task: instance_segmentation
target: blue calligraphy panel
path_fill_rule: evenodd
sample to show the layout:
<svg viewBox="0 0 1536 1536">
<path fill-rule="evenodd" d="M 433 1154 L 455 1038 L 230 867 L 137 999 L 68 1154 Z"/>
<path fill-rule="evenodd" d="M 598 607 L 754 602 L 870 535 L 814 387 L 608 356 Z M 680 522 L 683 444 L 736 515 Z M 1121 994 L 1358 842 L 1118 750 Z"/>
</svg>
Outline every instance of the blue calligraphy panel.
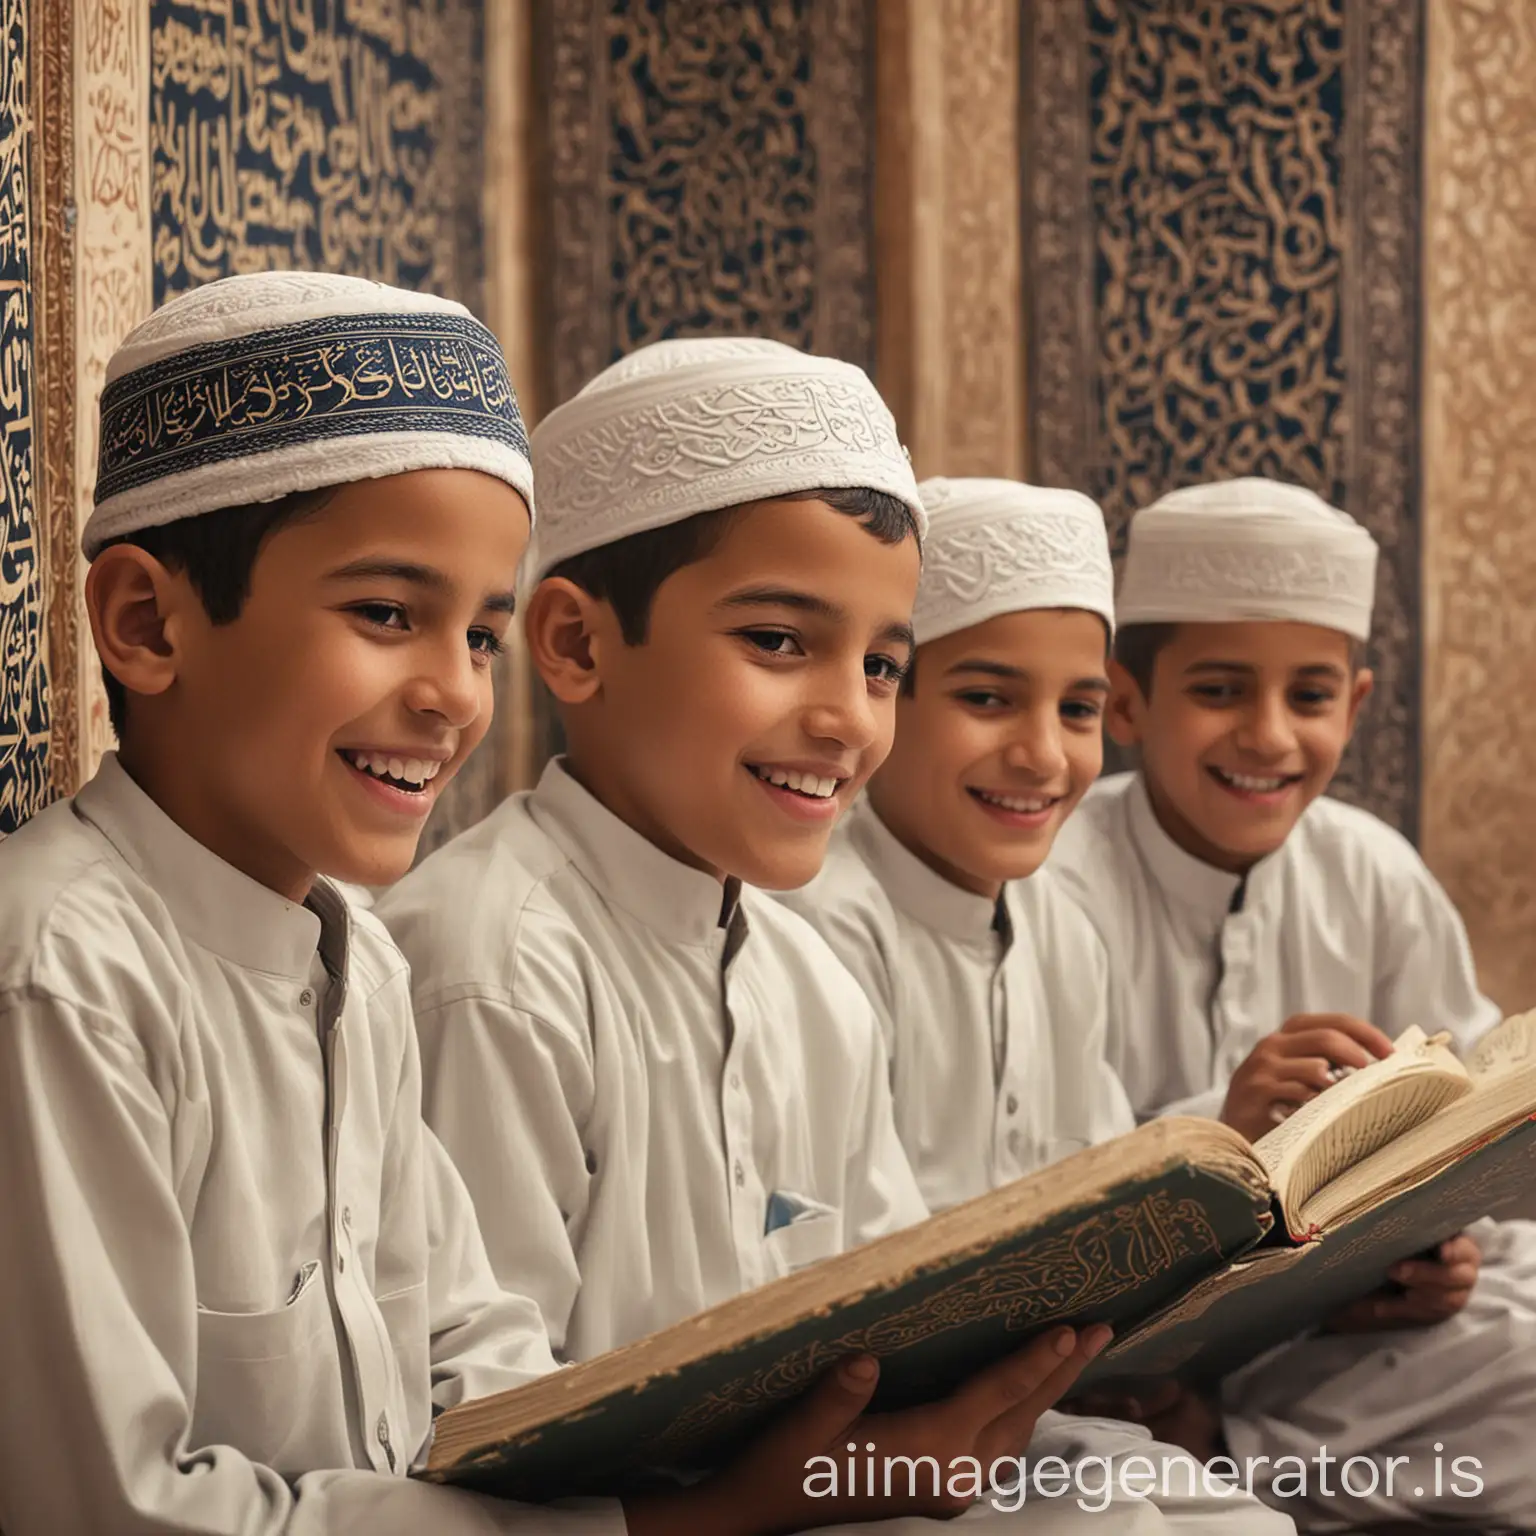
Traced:
<svg viewBox="0 0 1536 1536">
<path fill-rule="evenodd" d="M 33 316 L 28 167 L 29 118 L 27 5 L 24 0 L 0 0 L 0 234 L 0 499 L 0 834 L 11 832 L 50 798 L 49 691 L 46 659 L 40 522 L 33 477 Z"/>
<path fill-rule="evenodd" d="M 478 0 L 233 0 L 214 9 L 201 0 L 151 0 L 154 269 L 156 302 L 200 283 L 235 273 L 284 268 L 322 269 L 446 293 L 474 304 L 478 267 L 478 133 L 482 15 Z"/>
</svg>

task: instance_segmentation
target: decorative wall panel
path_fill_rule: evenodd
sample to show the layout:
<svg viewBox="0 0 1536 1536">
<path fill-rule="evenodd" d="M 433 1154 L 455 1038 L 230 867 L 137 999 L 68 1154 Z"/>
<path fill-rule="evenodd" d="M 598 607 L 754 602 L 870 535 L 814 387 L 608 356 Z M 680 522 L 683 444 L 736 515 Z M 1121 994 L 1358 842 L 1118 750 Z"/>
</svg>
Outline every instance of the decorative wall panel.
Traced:
<svg viewBox="0 0 1536 1536">
<path fill-rule="evenodd" d="M 202 0 L 152 0 L 151 58 L 155 299 L 230 273 L 286 267 L 314 267 L 478 299 L 480 8 L 469 0 L 416 0 L 359 6 L 354 0 L 237 0 L 212 8 Z"/>
<path fill-rule="evenodd" d="M 1426 856 L 1467 919 L 1484 986 L 1508 1008 L 1528 1008 L 1536 998 L 1536 796 L 1536 725 L 1527 702 L 1528 680 L 1536 669 L 1536 535 L 1532 524 L 1531 487 L 1536 481 L 1536 270 L 1531 261 L 1531 232 L 1536 216 L 1536 100 L 1528 87 L 1536 57 L 1536 9 L 1499 0 L 1435 0 L 1429 9 L 1426 143 L 1425 466 L 1426 680 L 1424 846 Z"/>
<path fill-rule="evenodd" d="M 732 333 L 765 336 L 869 365 L 872 345 L 870 16 L 864 0 L 552 0 L 542 11 L 537 48 L 549 231 L 545 256 L 550 320 L 545 352 L 548 402 L 564 401 L 605 364 L 646 342 L 677 335 Z"/>
<path fill-rule="evenodd" d="M 34 475 L 35 403 L 33 256 L 30 210 L 31 182 L 30 20 L 26 0 L 0 2 L 0 425 L 0 679 L 0 834 L 12 831 L 51 798 L 49 753 L 50 707 L 44 584 L 45 538 Z"/>
<path fill-rule="evenodd" d="M 1026 8 L 1025 175 L 1031 460 L 1036 478 L 1087 490 L 1103 502 L 1119 544 L 1130 513 L 1167 489 L 1208 479 L 1258 473 L 1306 485 L 1353 512 L 1384 546 L 1373 659 L 1379 687 L 1335 787 L 1411 833 L 1418 810 L 1417 503 L 1417 226 L 1420 6 L 1412 0 L 1359 0 L 1302 0 L 1283 6 L 1248 0 L 1194 8 L 1137 0 L 1042 0 Z"/>
</svg>

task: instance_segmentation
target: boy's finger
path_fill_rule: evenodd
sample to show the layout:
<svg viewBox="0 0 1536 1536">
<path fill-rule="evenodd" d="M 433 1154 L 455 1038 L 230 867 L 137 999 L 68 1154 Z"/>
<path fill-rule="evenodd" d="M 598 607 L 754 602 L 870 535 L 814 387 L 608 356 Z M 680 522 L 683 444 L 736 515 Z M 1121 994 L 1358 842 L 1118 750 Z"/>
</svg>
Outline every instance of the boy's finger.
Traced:
<svg viewBox="0 0 1536 1536">
<path fill-rule="evenodd" d="M 872 1355 L 851 1356 L 829 1370 L 762 1435 L 747 1455 L 784 1456 L 791 1461 L 798 1453 L 794 1447 L 805 1448 L 807 1456 L 820 1453 L 829 1444 L 843 1440 L 849 1427 L 865 1412 L 879 1379 L 879 1363 Z"/>
<path fill-rule="evenodd" d="M 1092 1358 L 1106 1346 L 1111 1336 L 1110 1330 L 1101 1324 L 1099 1330 L 1086 1330 L 1079 1336 L 1078 1347 L 1042 1382 L 1028 1396 L 999 1415 L 983 1432 L 983 1443 L 990 1457 L 1021 1453 L 1032 1437 L 1038 1418 L 1067 1395 Z"/>
<path fill-rule="evenodd" d="M 1345 1033 L 1334 1029 L 1318 1028 L 1276 1038 L 1275 1049 L 1280 1059 L 1293 1059 L 1297 1057 L 1316 1057 L 1334 1065 L 1361 1068 L 1369 1064 L 1373 1058 L 1362 1045 Z"/>
<path fill-rule="evenodd" d="M 1349 1039 L 1367 1053 L 1369 1058 L 1383 1058 L 1392 1053 L 1393 1043 L 1379 1028 L 1360 1018 L 1339 1013 L 1293 1015 L 1282 1027 L 1282 1034 L 1303 1033 L 1319 1029 L 1332 1031 Z"/>
<path fill-rule="evenodd" d="M 1037 1390 L 1078 1354 L 1078 1338 L 1073 1329 L 1063 1327 L 1043 1335 L 1009 1357 L 975 1374 L 952 1395 L 948 1405 L 965 1429 L 972 1437 L 1011 1409 L 1031 1399 Z"/>
</svg>

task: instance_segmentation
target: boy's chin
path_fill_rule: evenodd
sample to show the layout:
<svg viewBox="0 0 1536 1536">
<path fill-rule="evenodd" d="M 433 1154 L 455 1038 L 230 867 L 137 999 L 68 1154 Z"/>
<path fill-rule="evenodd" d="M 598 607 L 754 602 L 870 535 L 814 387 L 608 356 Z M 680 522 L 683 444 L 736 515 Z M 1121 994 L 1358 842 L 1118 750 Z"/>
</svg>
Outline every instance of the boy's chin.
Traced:
<svg viewBox="0 0 1536 1536">
<path fill-rule="evenodd" d="M 419 837 L 391 839 L 380 847 L 379 840 L 372 840 L 367 849 L 351 848 L 336 848 L 320 867 L 320 872 L 332 880 L 348 884 L 375 887 L 392 885 L 410 871 L 415 859 Z"/>
</svg>

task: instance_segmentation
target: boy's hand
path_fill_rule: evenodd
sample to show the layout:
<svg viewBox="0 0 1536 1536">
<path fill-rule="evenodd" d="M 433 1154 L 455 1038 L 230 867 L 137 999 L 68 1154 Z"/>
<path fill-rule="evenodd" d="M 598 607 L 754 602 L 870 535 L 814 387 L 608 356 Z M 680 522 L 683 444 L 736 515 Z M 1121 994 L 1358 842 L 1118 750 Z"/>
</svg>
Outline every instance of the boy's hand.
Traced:
<svg viewBox="0 0 1536 1536">
<path fill-rule="evenodd" d="M 878 1363 L 869 1356 L 857 1356 L 832 1369 L 804 1398 L 764 1432 L 734 1464 L 702 1484 L 678 1493 L 643 1497 L 625 1503 L 629 1536 L 652 1536 L 686 1530 L 699 1536 L 773 1536 L 835 1524 L 882 1520 L 910 1514 L 944 1520 L 961 1514 L 971 1501 L 946 1491 L 953 1460 L 973 1456 L 986 1473 L 995 1460 L 1023 1455 L 1039 1416 L 1068 1391 L 1084 1367 L 1108 1342 L 1111 1330 L 1100 1324 L 1077 1334 L 1066 1328 L 1050 1332 L 1007 1359 L 977 1374 L 946 1400 L 919 1408 L 881 1415 L 863 1415 L 878 1380 Z M 893 1468 L 891 1496 L 884 1496 L 885 1457 L 933 1457 L 940 1469 L 940 1491 L 934 1496 L 932 1468 L 918 1466 L 912 1495 L 906 1466 Z M 838 1478 L 837 1492 L 816 1498 L 805 1491 L 809 1461 L 831 1456 Z M 858 1490 L 842 1486 L 851 1455 L 861 1480 Z M 868 1497 L 862 1480 L 871 1457 L 875 1466 L 876 1493 Z"/>
<path fill-rule="evenodd" d="M 1466 1306 L 1480 1272 L 1481 1252 L 1474 1238 L 1462 1233 L 1441 1244 L 1431 1257 L 1402 1260 L 1388 1271 L 1389 1284 L 1338 1310 L 1325 1326 L 1329 1332 L 1360 1333 L 1432 1325 L 1447 1320 Z"/>
<path fill-rule="evenodd" d="M 1333 1084 L 1337 1068 L 1360 1068 L 1391 1053 L 1392 1043 L 1380 1030 L 1365 1021 L 1343 1014 L 1311 1014 L 1294 1016 L 1259 1043 L 1233 1075 L 1220 1118 L 1254 1142 L 1276 1126 L 1284 1116 Z"/>
</svg>

